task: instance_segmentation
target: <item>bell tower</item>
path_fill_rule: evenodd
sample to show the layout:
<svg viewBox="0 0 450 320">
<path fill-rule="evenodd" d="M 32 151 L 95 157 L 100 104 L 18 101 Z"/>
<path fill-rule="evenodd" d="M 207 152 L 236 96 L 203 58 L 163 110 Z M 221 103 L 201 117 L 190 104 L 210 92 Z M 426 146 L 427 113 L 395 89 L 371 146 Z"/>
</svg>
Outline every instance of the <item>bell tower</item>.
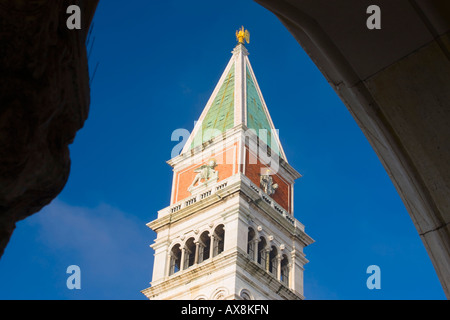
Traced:
<svg viewBox="0 0 450 320">
<path fill-rule="evenodd" d="M 314 241 L 305 233 L 305 228 L 294 216 L 294 181 L 302 176 L 289 165 L 248 58 L 249 54 L 244 44 L 250 40 L 250 33 L 242 27 L 236 34 L 238 43 L 232 52 L 232 56 L 183 149 L 179 155 L 167 162 L 173 169 L 173 179 L 170 205 L 158 212 L 158 218 L 146 225 L 158 234 L 152 246 L 154 253 L 154 264 L 151 286 L 141 292 L 150 299 L 183 299 L 187 300 L 200 299 L 303 299 L 303 270 L 307 261 L 302 249 Z"/>
</svg>

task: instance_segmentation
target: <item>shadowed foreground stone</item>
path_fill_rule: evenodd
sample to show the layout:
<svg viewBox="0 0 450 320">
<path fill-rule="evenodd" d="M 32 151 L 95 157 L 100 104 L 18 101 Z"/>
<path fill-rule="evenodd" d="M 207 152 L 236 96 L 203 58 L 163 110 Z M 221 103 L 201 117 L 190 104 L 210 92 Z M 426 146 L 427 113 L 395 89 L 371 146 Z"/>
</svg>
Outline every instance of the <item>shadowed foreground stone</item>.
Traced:
<svg viewBox="0 0 450 320">
<path fill-rule="evenodd" d="M 60 0 L 22 1 L 0 2 L 0 195 L 0 258 L 3 253 L 17 222 L 33 214 L 52 201 L 62 190 L 68 178 L 70 170 L 70 158 L 68 145 L 73 142 L 76 133 L 83 125 L 88 115 L 90 99 L 88 64 L 85 43 L 88 29 L 96 8 L 98 1 L 64 1 Z M 69 30 L 66 26 L 66 20 L 70 15 L 66 13 L 67 7 L 74 4 L 81 8 L 82 30 Z"/>
</svg>

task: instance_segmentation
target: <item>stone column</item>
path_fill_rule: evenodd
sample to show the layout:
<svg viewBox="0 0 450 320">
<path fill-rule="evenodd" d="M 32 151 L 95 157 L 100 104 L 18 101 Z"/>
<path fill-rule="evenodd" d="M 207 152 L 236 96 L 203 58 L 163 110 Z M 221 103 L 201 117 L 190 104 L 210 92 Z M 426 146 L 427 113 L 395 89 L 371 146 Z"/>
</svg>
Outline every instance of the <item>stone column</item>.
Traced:
<svg viewBox="0 0 450 320">
<path fill-rule="evenodd" d="M 266 271 L 269 272 L 270 264 L 270 254 L 271 248 L 269 247 L 270 248 L 266 248 L 264 253 L 265 255 L 266 260 L 265 262 L 265 266 L 264 266 Z"/>
<path fill-rule="evenodd" d="M 185 253 L 186 249 L 183 247 L 181 250 L 180 266 L 180 271 L 184 270 L 185 268 Z"/>
<path fill-rule="evenodd" d="M 253 261 L 257 262 L 258 252 L 258 243 L 260 240 L 256 238 L 256 239 L 253 240 L 253 244 L 254 248 L 253 253 Z"/>
<path fill-rule="evenodd" d="M 194 255 L 195 253 L 194 260 L 194 264 L 197 264 L 198 263 L 199 253 L 199 249 L 200 243 L 198 240 L 195 244 L 196 246 L 195 251 Z"/>
<path fill-rule="evenodd" d="M 277 261 L 277 272 L 276 276 L 279 281 L 281 281 L 281 255 L 277 255 L 276 259 Z"/>
<path fill-rule="evenodd" d="M 287 265 L 288 269 L 288 275 L 287 273 L 288 279 L 288 287 L 292 289 L 294 288 L 293 283 L 293 278 L 294 278 L 292 270 L 293 268 L 293 263 L 290 263 Z"/>
<path fill-rule="evenodd" d="M 215 239 L 215 235 L 213 234 L 211 235 L 210 246 L 210 258 L 212 258 L 214 253 L 215 241 L 216 241 Z"/>
<path fill-rule="evenodd" d="M 169 276 L 174 273 L 172 270 L 172 259 L 174 259 L 172 251 L 171 250 L 167 256 L 167 269 L 165 273 L 168 277 Z"/>
</svg>

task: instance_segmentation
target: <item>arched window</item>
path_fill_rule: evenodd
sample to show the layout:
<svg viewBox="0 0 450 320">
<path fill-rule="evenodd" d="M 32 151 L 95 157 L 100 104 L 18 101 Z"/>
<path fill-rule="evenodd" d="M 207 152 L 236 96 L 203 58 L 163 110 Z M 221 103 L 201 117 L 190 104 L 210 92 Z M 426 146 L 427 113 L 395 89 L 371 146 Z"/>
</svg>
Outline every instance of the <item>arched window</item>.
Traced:
<svg viewBox="0 0 450 320">
<path fill-rule="evenodd" d="M 269 272 L 277 276 L 278 264 L 278 251 L 275 246 L 272 246 L 269 256 Z"/>
<path fill-rule="evenodd" d="M 240 298 L 241 296 L 242 300 L 253 300 L 252 297 L 252 296 L 248 290 L 244 289 L 242 289 L 240 293 Z"/>
<path fill-rule="evenodd" d="M 258 244 L 258 250 L 257 261 L 265 270 L 266 262 L 266 241 L 264 237 L 260 237 L 260 240 Z"/>
<path fill-rule="evenodd" d="M 177 244 L 171 249 L 170 254 L 170 258 L 169 275 L 171 275 L 179 271 L 181 266 L 181 253 L 180 244 Z"/>
<path fill-rule="evenodd" d="M 247 252 L 251 259 L 254 259 L 255 245 L 255 230 L 254 232 L 253 228 L 249 227 L 248 230 L 248 237 Z"/>
<path fill-rule="evenodd" d="M 228 294 L 228 290 L 225 288 L 220 288 L 219 290 L 218 288 L 214 294 L 213 293 L 212 300 L 223 300 Z"/>
<path fill-rule="evenodd" d="M 282 259 L 280 264 L 281 270 L 281 277 L 280 281 L 286 285 L 289 286 L 289 262 L 287 257 L 286 254 L 283 254 Z"/>
<path fill-rule="evenodd" d="M 213 256 L 215 256 L 219 254 L 224 251 L 224 246 L 225 234 L 224 225 L 220 225 L 215 228 L 213 238 Z"/>
<path fill-rule="evenodd" d="M 206 260 L 210 257 L 210 254 L 211 240 L 209 236 L 209 233 L 210 232 L 206 231 L 201 234 L 201 235 L 199 239 L 199 244 L 198 263 L 200 263 Z"/>
<path fill-rule="evenodd" d="M 183 269 L 186 269 L 193 265 L 195 261 L 196 247 L 195 243 L 194 242 L 194 238 L 189 238 L 186 242 L 184 248 L 185 252 L 184 253 L 184 260 Z"/>
</svg>

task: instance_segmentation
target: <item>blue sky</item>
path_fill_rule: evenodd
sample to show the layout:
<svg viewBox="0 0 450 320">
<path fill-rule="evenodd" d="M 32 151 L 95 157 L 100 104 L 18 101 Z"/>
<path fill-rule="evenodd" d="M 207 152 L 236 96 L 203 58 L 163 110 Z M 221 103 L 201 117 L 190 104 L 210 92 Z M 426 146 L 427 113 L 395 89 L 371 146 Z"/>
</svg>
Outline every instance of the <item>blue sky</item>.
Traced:
<svg viewBox="0 0 450 320">
<path fill-rule="evenodd" d="M 94 21 L 94 46 L 90 58 L 91 72 L 96 63 L 100 63 L 92 86 L 90 116 L 70 147 L 72 163 L 69 181 L 59 196 L 42 211 L 19 223 L 0 262 L 0 299 L 145 299 L 139 291 L 149 286 L 154 254 L 149 246 L 156 235 L 144 224 L 156 218 L 157 211 L 169 205 L 172 175 L 171 167 L 166 163 L 176 142 L 171 141 L 171 133 L 180 127 L 191 131 L 229 59 L 236 42 L 234 33 L 242 24 L 251 31 L 250 60 L 290 164 L 304 176 L 295 184 L 295 217 L 306 226 L 306 231 L 316 242 L 304 250 L 309 263 L 304 268 L 304 294 L 309 299 L 446 299 L 426 251 L 402 202 L 376 155 L 344 105 L 300 46 L 274 15 L 252 1 L 125 1 L 109 0 L 100 2 Z M 70 290 L 66 287 L 67 267 L 74 264 L 81 267 L 81 290 Z M 377 264 L 381 271 L 381 290 L 368 290 L 366 268 Z"/>
</svg>

